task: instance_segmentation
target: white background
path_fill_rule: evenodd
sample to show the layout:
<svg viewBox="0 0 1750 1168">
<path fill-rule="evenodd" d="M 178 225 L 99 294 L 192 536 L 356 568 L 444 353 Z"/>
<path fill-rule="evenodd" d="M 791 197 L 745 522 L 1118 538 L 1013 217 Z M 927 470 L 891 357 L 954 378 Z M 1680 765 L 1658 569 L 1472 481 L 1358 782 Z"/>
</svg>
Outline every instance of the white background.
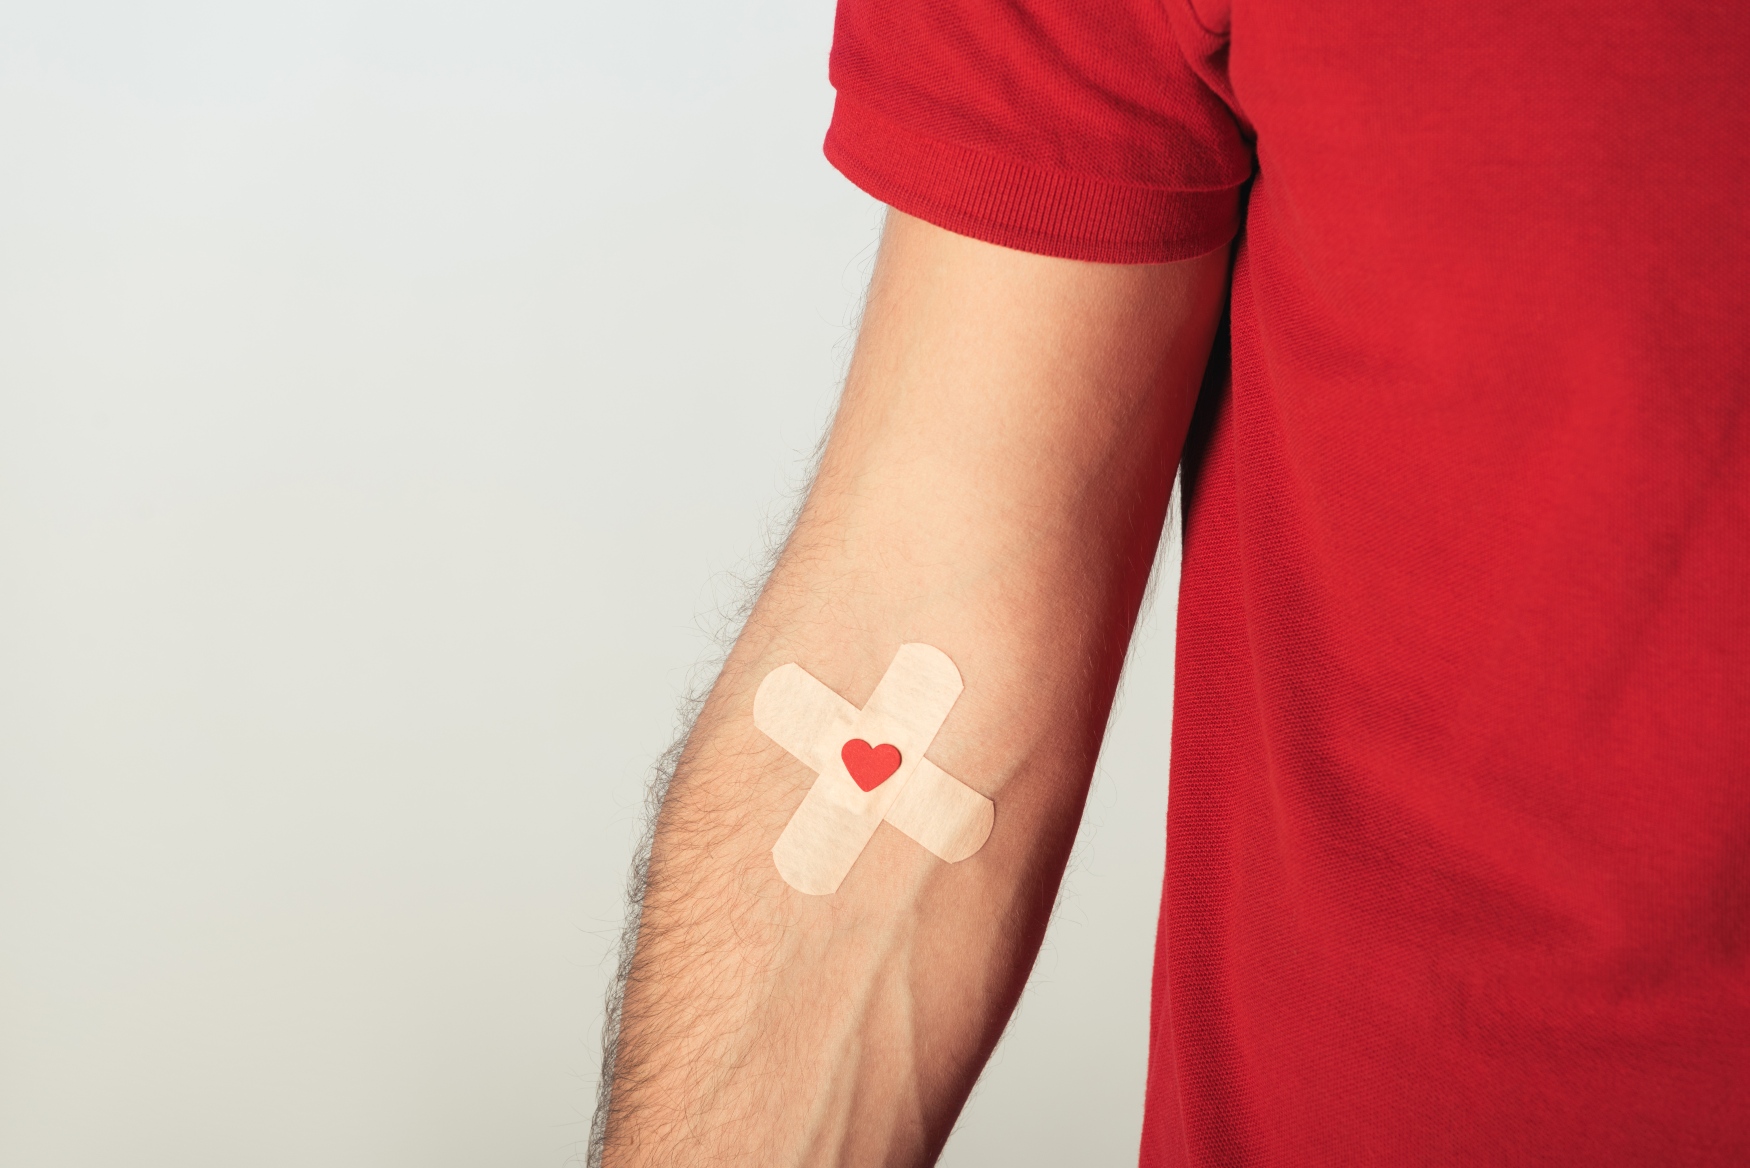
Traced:
<svg viewBox="0 0 1750 1168">
<path fill-rule="evenodd" d="M 594 1097 L 601 1007 L 644 783 L 718 617 L 794 489 L 834 398 L 879 226 L 879 209 L 822 161 L 831 0 L 158 3 L 0 2 L 0 1163 L 10 1167 L 558 1168 L 580 1154 Z M 1019 1015 L 947 1150 L 946 1165 L 1133 1164 L 1141 1110 L 1150 954 L 1161 866 L 1175 573 L 1170 557 L 1126 687 L 1060 911 Z"/>
</svg>

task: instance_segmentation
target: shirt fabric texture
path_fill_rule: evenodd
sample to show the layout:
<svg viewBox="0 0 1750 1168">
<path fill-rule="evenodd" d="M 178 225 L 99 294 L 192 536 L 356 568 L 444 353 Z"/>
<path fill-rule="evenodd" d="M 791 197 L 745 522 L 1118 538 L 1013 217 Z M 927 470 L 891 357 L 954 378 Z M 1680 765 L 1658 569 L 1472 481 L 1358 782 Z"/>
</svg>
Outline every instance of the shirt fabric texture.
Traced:
<svg viewBox="0 0 1750 1168">
<path fill-rule="evenodd" d="M 1750 327 L 1750 6 L 1639 0 L 1472 0 L 1407 6 L 1372 0 L 840 0 L 831 68 L 838 99 L 825 149 L 844 174 L 887 204 L 959 233 L 1024 250 L 1086 261 L 1160 263 L 1234 244 L 1231 304 L 1183 463 L 1187 498 L 1167 834 L 1142 1165 L 1750 1164 Z"/>
</svg>

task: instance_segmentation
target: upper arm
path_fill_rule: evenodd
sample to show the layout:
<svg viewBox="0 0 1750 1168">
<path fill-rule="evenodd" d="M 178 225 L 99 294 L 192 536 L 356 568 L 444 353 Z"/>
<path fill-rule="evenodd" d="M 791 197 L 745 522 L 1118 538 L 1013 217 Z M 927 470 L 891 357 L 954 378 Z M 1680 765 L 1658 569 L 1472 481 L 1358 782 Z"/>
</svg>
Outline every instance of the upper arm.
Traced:
<svg viewBox="0 0 1750 1168">
<path fill-rule="evenodd" d="M 1159 264 L 1104 264 L 1040 256 L 965 237 L 896 211 L 889 218 L 846 391 L 815 493 L 855 492 L 868 521 L 904 525 L 909 547 L 927 558 L 932 547 L 1001 557 L 1067 522 L 1077 525 L 1079 539 L 1129 539 L 1111 528 L 1135 516 L 1144 497 L 1164 503 L 1225 299 L 1227 249 L 1189 260 Z"/>
</svg>

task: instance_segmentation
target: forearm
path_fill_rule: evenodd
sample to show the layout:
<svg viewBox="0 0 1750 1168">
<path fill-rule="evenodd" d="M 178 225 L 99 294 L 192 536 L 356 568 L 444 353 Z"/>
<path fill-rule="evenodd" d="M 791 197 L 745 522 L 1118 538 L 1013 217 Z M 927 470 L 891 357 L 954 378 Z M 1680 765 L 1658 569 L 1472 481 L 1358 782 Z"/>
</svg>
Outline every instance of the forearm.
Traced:
<svg viewBox="0 0 1750 1168">
<path fill-rule="evenodd" d="M 1187 418 L 1219 308 L 1223 260 L 1127 270 L 1046 260 L 970 242 L 897 216 L 889 228 L 844 401 L 804 512 L 691 737 L 659 820 L 616 1067 L 607 1163 L 913 1164 L 933 1156 L 1011 1010 L 1043 932 L 1079 814 L 1158 535 Z M 804 896 L 781 881 L 769 852 L 814 776 L 753 727 L 752 694 L 771 668 L 794 661 L 854 703 L 867 698 L 900 643 L 934 644 L 957 664 L 967 688 L 929 750 L 930 759 L 997 802 L 995 829 L 973 857 L 947 865 L 897 832 L 879 829 L 835 894 Z"/>
</svg>

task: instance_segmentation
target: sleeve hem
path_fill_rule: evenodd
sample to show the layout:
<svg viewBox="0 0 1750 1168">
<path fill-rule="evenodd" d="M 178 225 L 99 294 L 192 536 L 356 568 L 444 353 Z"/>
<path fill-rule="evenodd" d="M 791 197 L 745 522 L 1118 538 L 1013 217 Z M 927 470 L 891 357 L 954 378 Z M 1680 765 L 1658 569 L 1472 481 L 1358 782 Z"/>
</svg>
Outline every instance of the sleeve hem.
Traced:
<svg viewBox="0 0 1750 1168">
<path fill-rule="evenodd" d="M 1109 263 L 1159 263 L 1194 258 L 1229 243 L 1238 229 L 1237 185 L 1206 190 L 1165 188 L 1122 183 L 1038 167 L 977 149 L 922 136 L 840 92 L 824 147 L 828 160 L 858 187 L 898 210 L 959 234 L 1018 250 L 1069 259 Z"/>
</svg>

